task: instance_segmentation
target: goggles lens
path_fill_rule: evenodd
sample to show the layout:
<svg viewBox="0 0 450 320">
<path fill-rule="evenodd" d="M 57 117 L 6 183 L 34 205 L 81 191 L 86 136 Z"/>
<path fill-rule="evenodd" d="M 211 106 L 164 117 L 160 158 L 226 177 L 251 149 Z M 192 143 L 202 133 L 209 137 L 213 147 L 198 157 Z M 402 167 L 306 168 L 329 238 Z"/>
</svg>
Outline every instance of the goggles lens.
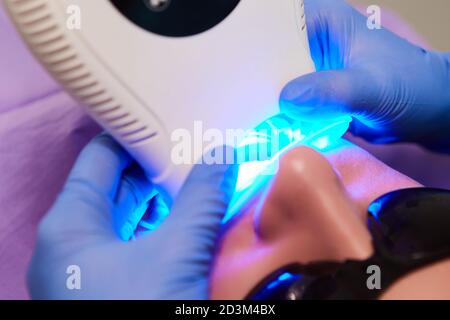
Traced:
<svg viewBox="0 0 450 320">
<path fill-rule="evenodd" d="M 441 254 L 450 250 L 450 192 L 445 190 L 421 188 L 394 191 L 377 199 L 369 206 L 368 210 L 371 216 L 369 220 L 369 229 L 376 244 L 387 253 L 398 258 L 412 260 L 419 260 L 427 257 Z"/>
<path fill-rule="evenodd" d="M 413 188 L 391 192 L 375 200 L 368 208 L 369 215 L 369 229 L 373 238 L 375 253 L 372 257 L 365 261 L 347 261 L 343 263 L 325 262 L 314 263 L 304 266 L 299 264 L 285 267 L 273 273 L 264 280 L 246 297 L 252 300 L 273 300 L 325 299 L 331 297 L 341 299 L 355 298 L 370 299 L 375 298 L 384 291 L 376 292 L 365 290 L 362 281 L 366 275 L 365 271 L 367 266 L 376 263 L 381 265 L 385 274 L 383 281 L 383 289 L 385 289 L 400 277 L 415 269 L 450 256 L 450 199 L 450 191 L 437 189 L 423 188 Z M 290 274 L 286 278 L 280 280 L 281 274 Z"/>
</svg>

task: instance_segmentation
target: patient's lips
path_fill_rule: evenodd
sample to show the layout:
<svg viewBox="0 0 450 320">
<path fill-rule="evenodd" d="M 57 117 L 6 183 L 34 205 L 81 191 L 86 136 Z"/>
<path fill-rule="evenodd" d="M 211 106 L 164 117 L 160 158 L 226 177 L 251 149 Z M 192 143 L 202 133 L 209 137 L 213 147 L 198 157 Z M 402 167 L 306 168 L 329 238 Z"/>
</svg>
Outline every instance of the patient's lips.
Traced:
<svg viewBox="0 0 450 320">
<path fill-rule="evenodd" d="M 258 207 L 255 214 L 255 230 L 262 241 L 288 241 L 296 244 L 293 250 L 293 257 L 297 257 L 298 261 L 307 262 L 312 259 L 343 260 L 350 258 L 363 259 L 368 257 L 372 252 L 370 235 L 358 215 L 357 208 L 348 196 L 340 180 L 329 162 L 318 152 L 306 147 L 300 147 L 290 151 L 282 158 L 280 168 L 266 196 Z M 311 252 L 311 256 L 305 256 L 303 252 Z"/>
</svg>

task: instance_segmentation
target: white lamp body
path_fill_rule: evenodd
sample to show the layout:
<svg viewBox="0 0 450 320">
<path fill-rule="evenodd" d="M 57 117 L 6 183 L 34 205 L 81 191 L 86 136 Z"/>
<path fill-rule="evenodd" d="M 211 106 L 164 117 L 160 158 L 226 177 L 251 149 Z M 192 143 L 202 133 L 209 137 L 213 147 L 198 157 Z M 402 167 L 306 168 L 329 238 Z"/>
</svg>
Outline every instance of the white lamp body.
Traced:
<svg viewBox="0 0 450 320">
<path fill-rule="evenodd" d="M 175 142 L 172 135 L 179 128 L 194 134 L 194 121 L 201 121 L 204 130 L 211 128 L 224 132 L 228 129 L 250 129 L 265 119 L 278 113 L 279 94 L 284 85 L 294 77 L 315 71 L 310 56 L 302 0 L 242 0 L 225 19 L 213 27 L 196 35 L 181 37 L 162 36 L 143 29 L 130 21 L 109 0 L 5 0 L 8 10 L 15 24 L 35 56 L 64 88 L 85 107 L 87 112 L 125 147 L 143 167 L 150 178 L 174 197 L 184 181 L 193 164 L 174 164 L 172 153 Z M 199 160 L 201 149 L 193 149 L 192 160 Z M 74 15 L 79 15 L 80 29 L 72 26 Z"/>
</svg>

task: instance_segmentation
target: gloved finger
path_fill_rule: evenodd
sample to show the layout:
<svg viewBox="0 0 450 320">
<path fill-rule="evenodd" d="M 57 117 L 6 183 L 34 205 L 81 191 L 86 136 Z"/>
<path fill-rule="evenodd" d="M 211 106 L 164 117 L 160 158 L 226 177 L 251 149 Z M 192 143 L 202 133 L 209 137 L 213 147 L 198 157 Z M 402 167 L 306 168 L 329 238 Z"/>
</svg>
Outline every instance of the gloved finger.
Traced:
<svg viewBox="0 0 450 320">
<path fill-rule="evenodd" d="M 102 134 L 94 139 L 84 148 L 76 162 L 62 191 L 54 205 L 39 226 L 39 237 L 49 243 L 59 243 L 60 238 L 64 239 L 69 234 L 83 234 L 77 242 L 80 246 L 100 237 L 113 238 L 111 215 L 114 204 L 114 199 L 124 170 L 131 162 L 130 156 L 109 136 Z"/>
<path fill-rule="evenodd" d="M 304 0 L 309 44 L 310 48 L 311 56 L 315 64 L 316 70 L 319 71 L 342 68 L 343 62 L 342 60 L 343 54 L 337 54 L 337 50 L 342 49 L 338 47 L 344 34 L 350 35 L 351 29 L 347 29 L 346 25 L 354 22 L 352 18 L 353 9 L 343 1 L 339 0 Z M 338 18 L 343 23 L 335 23 Z M 329 46 L 331 42 L 335 46 Z"/>
<path fill-rule="evenodd" d="M 310 50 L 312 59 L 315 64 L 316 70 L 319 71 L 326 69 L 327 61 L 328 54 L 331 49 L 323 43 L 327 36 L 329 31 L 327 21 L 324 17 L 324 8 L 327 8 L 329 6 L 322 6 L 322 10 L 320 10 L 320 1 L 312 0 L 314 1 L 304 0 L 305 9 L 306 21 L 308 36 Z"/>
<path fill-rule="evenodd" d="M 237 166 L 232 164 L 197 164 L 191 172 L 174 203 L 170 214 L 162 227 L 166 230 L 177 230 L 173 233 L 177 235 L 177 240 L 183 239 L 183 247 L 194 255 L 198 254 L 201 255 L 209 252 L 213 248 L 223 219 L 234 191 L 237 177 Z M 224 147 L 211 152 L 224 152 L 223 154 L 234 155 L 234 150 L 229 147 Z"/>
<path fill-rule="evenodd" d="M 378 115 L 371 109 L 381 104 L 380 97 L 381 97 L 377 83 L 373 78 L 369 72 L 361 69 L 347 69 L 343 70 L 333 70 L 323 71 L 306 75 L 298 78 L 288 83 L 281 93 L 280 100 L 281 111 L 292 117 L 313 121 L 319 119 L 331 119 L 350 114 L 369 126 L 371 122 L 376 122 Z"/>
<path fill-rule="evenodd" d="M 65 189 L 85 190 L 89 192 L 93 191 L 103 196 L 112 201 L 116 195 L 123 171 L 132 163 L 132 158 L 113 138 L 106 134 L 101 134 L 93 139 L 82 151 L 77 160 L 68 178 Z"/>
<path fill-rule="evenodd" d="M 144 172 L 137 164 L 135 164 L 127 169 L 121 180 L 120 186 L 115 199 L 115 206 L 113 214 L 113 221 L 114 227 L 117 233 L 122 240 L 127 241 L 131 238 L 138 224 L 148 208 L 148 202 L 157 194 L 153 184 L 149 181 Z"/>
<path fill-rule="evenodd" d="M 378 128 L 373 126 L 373 128 L 369 127 L 365 124 L 356 119 L 354 119 L 350 124 L 349 131 L 355 136 L 364 138 L 367 141 L 373 144 L 385 144 L 395 142 L 396 140 L 394 135 L 386 135 L 387 130 L 383 127 Z"/>
</svg>

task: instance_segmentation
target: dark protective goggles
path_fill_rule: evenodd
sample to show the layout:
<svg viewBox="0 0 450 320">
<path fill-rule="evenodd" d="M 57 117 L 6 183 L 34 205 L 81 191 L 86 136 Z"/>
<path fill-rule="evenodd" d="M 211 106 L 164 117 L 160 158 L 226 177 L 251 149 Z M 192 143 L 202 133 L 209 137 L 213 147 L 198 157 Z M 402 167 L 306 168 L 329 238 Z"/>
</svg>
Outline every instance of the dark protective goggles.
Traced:
<svg viewBox="0 0 450 320">
<path fill-rule="evenodd" d="M 426 188 L 413 188 L 391 192 L 382 196 L 371 203 L 368 209 L 368 227 L 373 239 L 374 254 L 368 259 L 364 261 L 349 260 L 343 263 L 328 261 L 306 264 L 308 265 L 293 264 L 280 269 L 268 276 L 250 292 L 246 299 L 253 300 L 298 300 L 361 299 L 368 300 L 377 298 L 392 284 L 401 277 L 414 270 L 440 260 L 450 257 L 450 191 Z M 380 288 L 375 288 L 368 284 L 368 280 L 374 267 L 380 271 Z"/>
</svg>

